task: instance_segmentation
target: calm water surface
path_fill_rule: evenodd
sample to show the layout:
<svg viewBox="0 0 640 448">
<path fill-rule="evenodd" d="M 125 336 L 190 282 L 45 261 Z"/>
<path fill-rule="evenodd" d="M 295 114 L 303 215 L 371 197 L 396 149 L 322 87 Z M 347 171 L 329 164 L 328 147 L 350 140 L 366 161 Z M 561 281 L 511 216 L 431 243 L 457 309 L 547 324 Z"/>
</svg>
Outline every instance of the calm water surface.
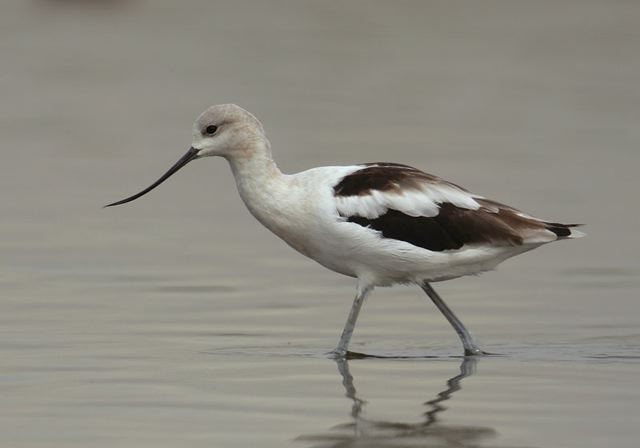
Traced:
<svg viewBox="0 0 640 448">
<path fill-rule="evenodd" d="M 640 5 L 633 2 L 256 2 L 158 1 L 70 2 L 4 2 L 0 8 L 1 71 L 0 258 L 0 445 L 8 447 L 417 447 L 637 447 L 640 406 L 640 278 L 639 244 L 640 90 Z M 588 223 L 588 238 L 551 245 L 507 262 L 495 273 L 435 285 L 488 350 L 502 355 L 465 361 L 454 333 L 421 290 L 403 287 L 378 289 L 365 306 L 353 341 L 353 350 L 388 357 L 337 363 L 324 356 L 336 343 L 354 294 L 354 283 L 298 255 L 259 226 L 242 207 L 225 161 L 208 159 L 194 163 L 149 196 L 130 205 L 104 210 L 100 206 L 140 190 L 168 168 L 189 146 L 191 121 L 209 104 L 235 101 L 257 114 L 265 124 L 281 169 L 291 172 L 319 165 L 385 160 L 408 163 L 535 214 L 560 221 Z"/>
</svg>

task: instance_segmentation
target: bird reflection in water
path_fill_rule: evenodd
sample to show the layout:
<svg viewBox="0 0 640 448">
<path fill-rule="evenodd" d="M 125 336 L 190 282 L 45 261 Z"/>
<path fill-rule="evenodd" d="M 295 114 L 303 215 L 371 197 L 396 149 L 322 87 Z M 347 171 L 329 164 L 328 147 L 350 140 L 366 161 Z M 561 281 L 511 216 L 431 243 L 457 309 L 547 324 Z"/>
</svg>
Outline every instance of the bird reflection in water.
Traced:
<svg viewBox="0 0 640 448">
<path fill-rule="evenodd" d="M 447 407 L 442 404 L 461 388 L 461 380 L 475 373 L 477 359 L 466 356 L 460 365 L 458 374 L 447 380 L 445 389 L 434 398 L 423 403 L 428 408 L 423 415 L 423 420 L 417 423 L 406 423 L 366 419 L 362 414 L 367 401 L 358 397 L 353 378 L 349 370 L 348 360 L 340 359 L 336 361 L 346 393 L 345 394 L 353 403 L 351 411 L 352 422 L 338 425 L 325 434 L 304 435 L 297 438 L 297 441 L 312 443 L 311 448 L 343 448 L 356 447 L 379 448 L 426 447 L 444 447 L 471 448 L 485 446 L 483 440 L 498 436 L 494 428 L 477 426 L 453 426 L 440 423 L 439 419 Z"/>
</svg>

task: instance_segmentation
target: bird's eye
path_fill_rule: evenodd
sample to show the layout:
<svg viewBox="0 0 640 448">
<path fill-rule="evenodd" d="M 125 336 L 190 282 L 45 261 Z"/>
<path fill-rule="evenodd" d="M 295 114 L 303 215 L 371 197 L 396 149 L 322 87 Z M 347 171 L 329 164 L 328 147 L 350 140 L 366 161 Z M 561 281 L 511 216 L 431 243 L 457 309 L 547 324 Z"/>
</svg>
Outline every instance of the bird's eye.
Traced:
<svg viewBox="0 0 640 448">
<path fill-rule="evenodd" d="M 218 127 L 214 125 L 210 125 L 206 127 L 206 133 L 210 135 L 214 134 L 217 131 Z"/>
</svg>

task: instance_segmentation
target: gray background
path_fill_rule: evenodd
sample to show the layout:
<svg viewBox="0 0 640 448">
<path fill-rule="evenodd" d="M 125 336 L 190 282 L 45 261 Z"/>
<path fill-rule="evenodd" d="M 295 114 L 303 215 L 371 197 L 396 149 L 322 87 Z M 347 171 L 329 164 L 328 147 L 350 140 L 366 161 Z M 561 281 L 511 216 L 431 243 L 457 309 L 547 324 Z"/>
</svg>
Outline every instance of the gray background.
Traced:
<svg viewBox="0 0 640 448">
<path fill-rule="evenodd" d="M 0 202 L 2 209 L 0 224 L 0 445 L 15 447 L 159 446 L 268 447 L 297 446 L 532 446 L 569 447 L 634 446 L 637 440 L 640 285 L 638 198 L 640 157 L 640 3 L 620 1 L 349 1 L 45 1 L 9 1 L 0 4 Z M 587 223 L 588 238 L 551 245 L 507 262 L 496 273 L 439 284 L 439 291 L 488 350 L 504 354 L 461 367 L 471 372 L 434 424 L 421 424 L 431 401 L 461 369 L 457 337 L 429 301 L 417 288 L 378 289 L 366 304 L 354 337 L 352 349 L 380 355 L 433 356 L 437 358 L 355 360 L 348 363 L 358 398 L 367 402 L 355 418 L 335 362 L 324 357 L 336 342 L 352 300 L 354 283 L 301 257 L 258 225 L 243 207 L 225 161 L 208 159 L 194 163 L 144 199 L 112 210 L 100 206 L 141 190 L 163 172 L 189 147 L 191 122 L 208 105 L 232 101 L 255 113 L 264 123 L 280 168 L 289 173 L 315 166 L 386 160 L 407 163 L 544 218 Z"/>
</svg>

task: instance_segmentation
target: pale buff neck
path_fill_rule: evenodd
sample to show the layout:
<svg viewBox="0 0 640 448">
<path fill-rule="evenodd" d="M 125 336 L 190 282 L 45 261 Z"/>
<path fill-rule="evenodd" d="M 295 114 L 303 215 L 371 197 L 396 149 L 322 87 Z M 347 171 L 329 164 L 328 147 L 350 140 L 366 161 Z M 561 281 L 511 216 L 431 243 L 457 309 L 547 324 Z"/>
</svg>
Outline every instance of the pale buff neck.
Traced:
<svg viewBox="0 0 640 448">
<path fill-rule="evenodd" d="M 277 213 L 279 208 L 289 193 L 289 176 L 284 175 L 277 166 L 272 157 L 268 141 L 264 139 L 253 143 L 242 152 L 238 152 L 232 157 L 227 158 L 234 176 L 239 193 L 243 201 L 251 212 L 255 216 L 265 225 L 273 230 L 273 224 L 269 216 Z"/>
<path fill-rule="evenodd" d="M 268 140 L 265 139 L 253 142 L 241 151 L 236 152 L 233 156 L 226 157 L 237 183 L 244 183 L 254 181 L 266 181 L 284 176 L 277 166 L 273 158 Z"/>
</svg>

